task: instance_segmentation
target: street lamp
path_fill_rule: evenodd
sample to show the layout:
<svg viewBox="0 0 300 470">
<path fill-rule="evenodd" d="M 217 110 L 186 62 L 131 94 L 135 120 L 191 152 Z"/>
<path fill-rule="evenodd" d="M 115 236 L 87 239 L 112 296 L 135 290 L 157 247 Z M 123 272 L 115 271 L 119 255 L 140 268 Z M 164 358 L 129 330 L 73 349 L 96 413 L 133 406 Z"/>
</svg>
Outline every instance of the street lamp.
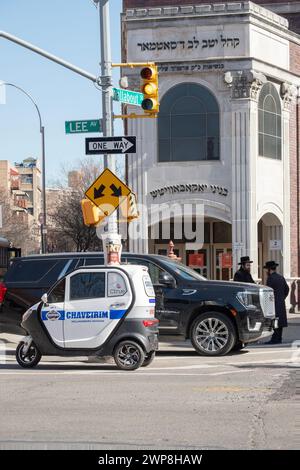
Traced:
<svg viewBox="0 0 300 470">
<path fill-rule="evenodd" d="M 1 82 L 0 86 L 4 85 L 13 87 L 17 89 L 27 96 L 33 104 L 37 112 L 39 120 L 41 138 L 42 154 L 42 200 L 43 212 L 42 217 L 40 221 L 41 225 L 41 249 L 43 254 L 46 253 L 47 244 L 46 241 L 46 235 L 47 231 L 46 226 L 46 184 L 45 161 L 45 140 L 44 127 L 42 123 L 41 113 L 36 103 L 30 94 L 20 87 L 14 84 L 6 82 Z"/>
</svg>

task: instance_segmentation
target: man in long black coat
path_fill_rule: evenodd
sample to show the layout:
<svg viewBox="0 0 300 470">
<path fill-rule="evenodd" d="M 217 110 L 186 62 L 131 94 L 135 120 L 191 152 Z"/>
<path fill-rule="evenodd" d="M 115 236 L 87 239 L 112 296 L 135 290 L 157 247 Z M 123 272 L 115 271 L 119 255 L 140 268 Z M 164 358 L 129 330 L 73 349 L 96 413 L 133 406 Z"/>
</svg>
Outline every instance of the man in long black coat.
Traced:
<svg viewBox="0 0 300 470">
<path fill-rule="evenodd" d="M 268 272 L 267 286 L 271 287 L 274 291 L 275 305 L 275 309 L 276 317 L 278 317 L 278 328 L 274 330 L 272 337 L 268 344 L 280 344 L 282 341 L 282 336 L 283 328 L 288 326 L 287 319 L 285 300 L 288 295 L 289 291 L 289 287 L 284 277 L 276 272 L 276 267 L 279 265 L 274 261 L 268 261 L 264 267 Z"/>
<path fill-rule="evenodd" d="M 254 261 L 250 261 L 250 260 L 249 256 L 243 256 L 245 257 L 241 257 L 239 265 L 240 265 L 240 269 L 235 273 L 234 277 L 234 281 L 238 282 L 255 283 L 255 282 L 252 277 L 250 270 L 251 270 L 251 264 Z"/>
</svg>

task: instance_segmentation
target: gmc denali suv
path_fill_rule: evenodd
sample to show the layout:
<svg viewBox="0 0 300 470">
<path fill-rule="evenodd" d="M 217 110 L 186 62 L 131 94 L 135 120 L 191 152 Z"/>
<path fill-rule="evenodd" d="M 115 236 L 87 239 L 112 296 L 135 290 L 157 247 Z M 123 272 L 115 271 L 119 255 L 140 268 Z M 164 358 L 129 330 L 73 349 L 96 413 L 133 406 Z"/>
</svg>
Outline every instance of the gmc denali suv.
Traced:
<svg viewBox="0 0 300 470">
<path fill-rule="evenodd" d="M 240 349 L 242 345 L 256 340 L 272 329 L 275 321 L 274 297 L 273 290 L 267 287 L 252 284 L 207 280 L 191 269 L 164 256 L 122 253 L 122 262 L 147 266 L 155 289 L 156 299 L 156 316 L 159 320 L 160 334 L 179 335 L 190 339 L 198 354 L 210 356 L 225 355 L 233 349 Z M 42 295 L 59 279 L 76 268 L 83 266 L 103 265 L 104 261 L 103 253 L 89 252 L 91 253 L 75 253 L 36 255 L 14 259 L 0 286 L 0 332 L 24 332 L 20 326 L 22 315 L 29 307 L 39 301 Z"/>
</svg>

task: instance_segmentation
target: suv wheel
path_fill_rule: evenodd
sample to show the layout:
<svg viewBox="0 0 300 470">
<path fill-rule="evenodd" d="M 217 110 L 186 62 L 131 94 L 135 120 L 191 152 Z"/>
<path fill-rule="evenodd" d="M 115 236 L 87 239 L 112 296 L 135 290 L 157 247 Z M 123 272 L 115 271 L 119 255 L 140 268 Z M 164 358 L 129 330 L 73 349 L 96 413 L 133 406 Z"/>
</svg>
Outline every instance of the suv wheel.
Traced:
<svg viewBox="0 0 300 470">
<path fill-rule="evenodd" d="M 219 356 L 227 354 L 233 347 L 236 342 L 236 333 L 235 328 L 231 320 L 224 314 L 216 312 L 208 312 L 197 317 L 194 321 L 191 328 L 191 341 L 195 349 L 200 355 L 213 356 Z"/>
</svg>

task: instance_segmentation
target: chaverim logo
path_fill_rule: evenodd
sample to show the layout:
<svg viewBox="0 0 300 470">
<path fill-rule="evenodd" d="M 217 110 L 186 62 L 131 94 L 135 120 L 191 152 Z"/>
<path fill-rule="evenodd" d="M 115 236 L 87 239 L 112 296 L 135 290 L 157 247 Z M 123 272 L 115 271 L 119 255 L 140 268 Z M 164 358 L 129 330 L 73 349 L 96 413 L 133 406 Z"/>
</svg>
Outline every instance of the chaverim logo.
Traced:
<svg viewBox="0 0 300 470">
<path fill-rule="evenodd" d="M 59 312 L 53 309 L 49 311 L 46 315 L 47 319 L 51 321 L 55 321 L 60 319 L 61 315 Z"/>
</svg>

